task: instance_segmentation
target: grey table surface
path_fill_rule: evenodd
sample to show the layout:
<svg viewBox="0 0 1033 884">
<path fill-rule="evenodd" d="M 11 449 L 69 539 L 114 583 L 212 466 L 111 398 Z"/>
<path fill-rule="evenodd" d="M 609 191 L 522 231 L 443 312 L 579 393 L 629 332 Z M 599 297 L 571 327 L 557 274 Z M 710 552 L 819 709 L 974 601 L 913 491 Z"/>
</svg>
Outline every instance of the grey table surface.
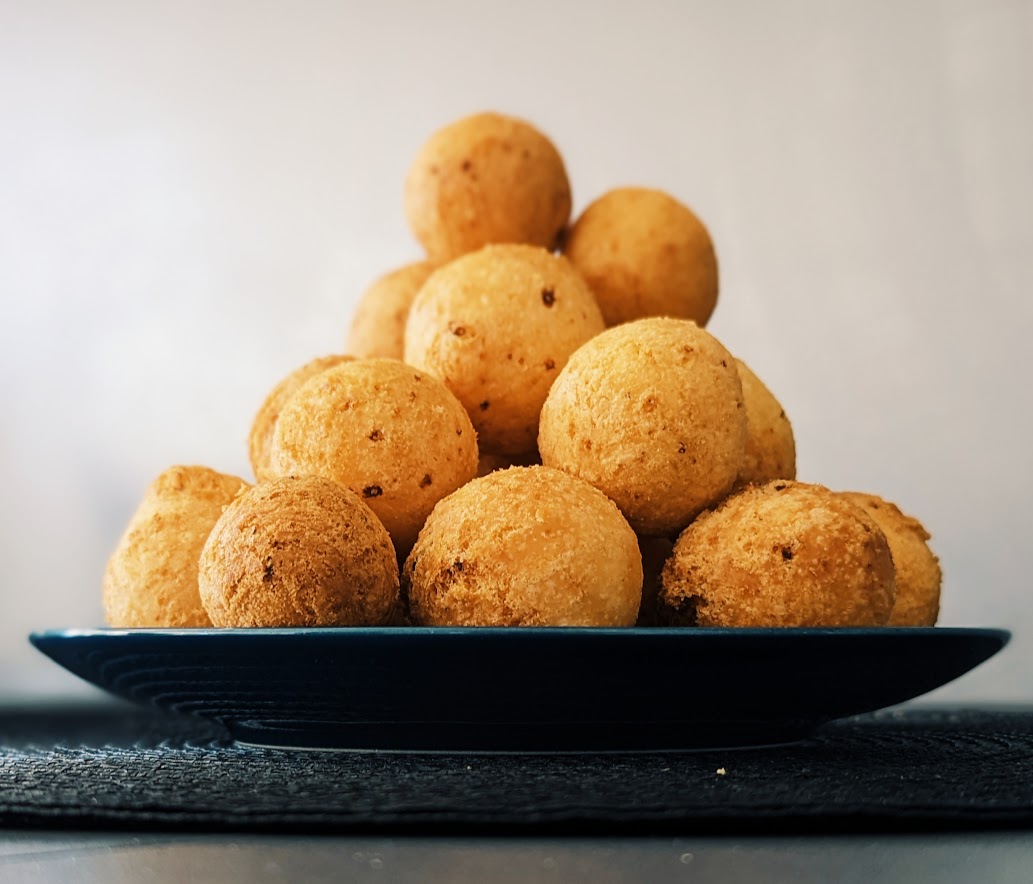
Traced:
<svg viewBox="0 0 1033 884">
<path fill-rule="evenodd" d="M 8 829 L 0 831 L 0 882 L 222 881 L 227 882 L 332 881 L 606 881 L 783 882 L 1028 882 L 1033 879 L 1033 831 L 956 831 L 919 834 L 793 835 L 737 835 L 686 837 L 527 837 L 321 836 Z M 0 690 L 0 705 L 27 701 L 26 695 Z M 68 703 L 83 702 L 82 697 L 67 697 Z"/>
<path fill-rule="evenodd" d="M 308 881 L 589 881 L 804 882 L 1013 882 L 1029 882 L 1033 860 L 1033 833 L 963 833 L 893 836 L 614 838 L 407 838 L 187 835 L 10 831 L 0 836 L 0 880 L 35 882 L 204 881 L 249 882 Z"/>
</svg>

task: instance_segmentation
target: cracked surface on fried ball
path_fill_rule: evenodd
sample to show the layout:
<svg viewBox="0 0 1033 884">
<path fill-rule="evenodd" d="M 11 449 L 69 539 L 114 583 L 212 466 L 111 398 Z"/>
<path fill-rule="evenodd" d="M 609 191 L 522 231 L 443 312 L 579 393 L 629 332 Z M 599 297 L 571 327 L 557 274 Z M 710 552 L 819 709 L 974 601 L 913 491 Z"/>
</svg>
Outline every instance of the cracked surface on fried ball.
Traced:
<svg viewBox="0 0 1033 884">
<path fill-rule="evenodd" d="M 244 480 L 201 466 L 173 466 L 159 475 L 150 485 L 107 564 L 103 584 L 103 601 L 108 625 L 114 627 L 208 627 L 211 622 L 201 603 L 198 587 L 198 558 L 209 534 L 226 506 L 248 485 Z"/>
<path fill-rule="evenodd" d="M 401 556 L 406 554 L 435 503 L 477 475 L 478 451 L 473 425 L 460 402 L 440 381 L 426 373 L 393 359 L 350 361 L 323 372 L 306 382 L 286 404 L 275 427 L 270 460 L 275 475 L 319 475 L 336 481 L 360 495 L 384 524 Z"/>
<path fill-rule="evenodd" d="M 664 192 L 644 188 L 630 187 L 611 190 L 590 204 L 572 226 L 563 250 L 596 294 L 608 327 L 647 316 L 669 316 L 693 320 L 704 327 L 714 310 L 718 294 L 718 267 L 714 248 L 707 229 L 691 210 Z"/>
<path fill-rule="evenodd" d="M 685 527 L 695 515 L 728 493 L 741 469 L 746 436 L 746 419 L 740 382 L 732 355 L 711 335 L 688 320 L 652 317 L 606 330 L 576 351 L 553 385 L 540 415 L 539 448 L 544 464 L 564 470 L 589 482 L 616 502 L 637 533 L 670 537 Z"/>
<path fill-rule="evenodd" d="M 312 477 L 290 477 L 259 484 L 238 497 L 219 518 L 198 560 L 200 596 L 213 624 L 219 627 L 353 626 L 384 624 L 395 610 L 400 593 L 396 554 L 386 529 L 359 497 L 331 480 Z"/>
<path fill-rule="evenodd" d="M 662 574 L 661 606 L 667 621 L 686 625 L 738 627 L 860 627 L 885 625 L 893 608 L 895 589 L 893 564 L 886 536 L 864 510 L 823 486 L 781 480 L 746 488 L 700 516 L 680 536 Z"/>
<path fill-rule="evenodd" d="M 896 600 L 887 625 L 894 626 L 933 626 L 938 620 L 942 574 L 938 559 L 928 545 L 930 535 L 918 520 L 903 513 L 898 506 L 875 495 L 859 492 L 842 492 L 843 496 L 866 511 L 886 535 L 894 563 L 896 579 Z"/>
<path fill-rule="evenodd" d="M 635 624 L 641 598 L 642 566 L 635 535 L 613 503 L 590 485 L 558 471 L 540 467 L 513 467 L 473 481 L 438 504 L 404 566 L 403 583 L 414 622 L 425 625 L 488 626 L 627 626 Z"/>
<path fill-rule="evenodd" d="M 747 420 L 747 432 L 743 466 L 737 480 L 737 485 L 762 484 L 775 479 L 796 479 L 796 451 L 793 430 L 784 410 L 776 398 L 747 365 L 737 358 L 736 364 L 742 386 L 743 396 Z"/>
<path fill-rule="evenodd" d="M 477 431 L 481 451 L 517 456 L 535 451 L 540 411 L 553 381 L 576 349 L 605 328 L 592 292 L 566 259 L 536 246 L 496 244 L 460 258 L 434 272 L 414 301 L 406 329 L 405 361 L 442 379 L 466 408 Z"/>
<path fill-rule="evenodd" d="M 480 113 L 459 120 L 437 131 L 421 148 L 409 170 L 405 184 L 405 212 L 412 231 L 433 261 L 446 261 L 490 243 L 528 243 L 551 248 L 568 222 L 571 208 L 571 189 L 563 161 L 553 142 L 526 121 L 494 113 Z"/>
<path fill-rule="evenodd" d="M 357 304 L 347 338 L 346 351 L 360 358 L 392 358 L 402 360 L 404 353 L 404 331 L 410 308 L 419 290 L 433 271 L 436 265 L 426 261 L 406 265 L 379 278 L 363 292 Z"/>
<path fill-rule="evenodd" d="M 270 461 L 270 454 L 273 432 L 281 411 L 288 401 L 303 384 L 316 375 L 332 367 L 355 359 L 349 355 L 331 355 L 314 359 L 293 371 L 279 382 L 268 394 L 253 421 L 249 436 L 249 459 L 256 478 L 260 481 L 275 477 Z"/>
</svg>

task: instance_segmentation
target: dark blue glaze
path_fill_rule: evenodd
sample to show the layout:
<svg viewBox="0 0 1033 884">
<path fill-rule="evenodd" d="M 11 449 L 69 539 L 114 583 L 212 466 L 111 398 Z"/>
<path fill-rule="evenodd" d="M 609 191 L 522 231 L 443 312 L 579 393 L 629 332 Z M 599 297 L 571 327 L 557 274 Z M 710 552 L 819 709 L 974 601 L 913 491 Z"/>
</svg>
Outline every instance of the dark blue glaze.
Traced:
<svg viewBox="0 0 1033 884">
<path fill-rule="evenodd" d="M 930 628 L 816 629 L 341 628 L 327 629 L 66 630 L 35 633 L 29 638 L 37 648 L 76 675 L 130 701 L 219 720 L 241 741 L 286 746 L 380 749 L 543 751 L 679 749 L 767 744 L 798 740 L 828 720 L 885 707 L 919 696 L 964 674 L 1003 648 L 1010 636 L 1003 629 Z"/>
</svg>

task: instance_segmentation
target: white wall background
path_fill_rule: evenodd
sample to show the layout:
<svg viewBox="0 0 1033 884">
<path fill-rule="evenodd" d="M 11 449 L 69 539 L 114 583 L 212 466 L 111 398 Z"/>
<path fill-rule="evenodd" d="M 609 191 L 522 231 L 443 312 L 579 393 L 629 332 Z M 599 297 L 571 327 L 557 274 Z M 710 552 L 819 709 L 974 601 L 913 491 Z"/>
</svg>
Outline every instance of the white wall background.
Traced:
<svg viewBox="0 0 1033 884">
<path fill-rule="evenodd" d="M 567 158 L 578 208 L 610 186 L 639 182 L 667 189 L 692 205 L 712 229 L 721 262 L 722 292 L 711 330 L 754 367 L 782 400 L 796 428 L 801 479 L 883 493 L 926 521 L 946 572 L 943 623 L 1012 626 L 1017 637 L 1007 654 L 947 690 L 955 698 L 1033 700 L 1033 607 L 1029 600 L 1033 282 L 1033 4 L 1011 0 L 956 2 L 555 2 L 157 2 L 0 2 L 0 665 L 6 689 L 72 690 L 74 683 L 25 644 L 30 628 L 99 624 L 103 564 L 149 479 L 169 464 L 197 462 L 244 474 L 246 430 L 265 392 L 285 372 L 314 355 L 339 350 L 355 297 L 375 275 L 419 255 L 401 216 L 401 183 L 410 158 L 433 128 L 476 109 L 497 109 L 531 118 L 553 137 Z"/>
</svg>

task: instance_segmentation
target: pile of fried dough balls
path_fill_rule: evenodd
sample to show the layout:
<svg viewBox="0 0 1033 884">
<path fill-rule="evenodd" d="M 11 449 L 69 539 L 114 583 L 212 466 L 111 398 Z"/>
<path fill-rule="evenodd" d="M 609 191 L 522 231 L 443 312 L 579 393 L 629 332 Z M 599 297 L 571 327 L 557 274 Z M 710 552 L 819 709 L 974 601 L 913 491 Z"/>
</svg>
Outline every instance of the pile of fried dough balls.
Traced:
<svg viewBox="0 0 1033 884">
<path fill-rule="evenodd" d="M 109 562 L 103 588 L 108 622 L 117 627 L 448 626 L 596 626 L 667 625 L 737 627 L 932 626 L 938 615 L 941 573 L 923 526 L 880 497 L 797 482 L 795 440 L 785 410 L 757 376 L 704 328 L 718 301 L 718 268 L 709 232 L 690 209 L 665 192 L 629 186 L 602 194 L 571 224 L 571 189 L 562 158 L 548 138 L 522 120 L 485 112 L 443 127 L 419 151 L 405 181 L 405 213 L 427 257 L 379 278 L 360 298 L 343 354 L 314 359 L 279 381 L 258 411 L 248 439 L 255 484 L 202 467 L 174 466 L 154 480 Z"/>
</svg>

